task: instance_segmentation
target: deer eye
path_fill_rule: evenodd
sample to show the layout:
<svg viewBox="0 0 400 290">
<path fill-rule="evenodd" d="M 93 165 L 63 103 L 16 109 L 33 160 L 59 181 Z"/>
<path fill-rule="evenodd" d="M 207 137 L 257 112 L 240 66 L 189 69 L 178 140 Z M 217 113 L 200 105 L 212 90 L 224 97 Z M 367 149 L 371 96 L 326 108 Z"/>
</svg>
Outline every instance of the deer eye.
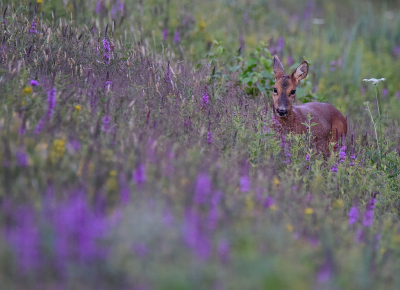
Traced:
<svg viewBox="0 0 400 290">
<path fill-rule="evenodd" d="M 296 90 L 292 90 L 290 94 L 293 95 L 296 93 Z"/>
<path fill-rule="evenodd" d="M 278 93 L 277 89 L 275 87 L 273 90 L 274 93 Z"/>
</svg>

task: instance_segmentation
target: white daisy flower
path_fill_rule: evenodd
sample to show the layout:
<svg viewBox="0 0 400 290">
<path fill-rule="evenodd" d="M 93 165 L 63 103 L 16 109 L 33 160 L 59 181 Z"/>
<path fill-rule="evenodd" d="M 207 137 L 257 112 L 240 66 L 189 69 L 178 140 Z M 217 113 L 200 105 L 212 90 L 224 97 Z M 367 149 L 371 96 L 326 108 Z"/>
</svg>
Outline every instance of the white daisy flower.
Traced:
<svg viewBox="0 0 400 290">
<path fill-rule="evenodd" d="M 363 79 L 364 82 L 370 82 L 374 85 L 376 85 L 380 82 L 387 80 L 384 78 L 378 79 L 372 78 L 370 79 Z"/>
</svg>

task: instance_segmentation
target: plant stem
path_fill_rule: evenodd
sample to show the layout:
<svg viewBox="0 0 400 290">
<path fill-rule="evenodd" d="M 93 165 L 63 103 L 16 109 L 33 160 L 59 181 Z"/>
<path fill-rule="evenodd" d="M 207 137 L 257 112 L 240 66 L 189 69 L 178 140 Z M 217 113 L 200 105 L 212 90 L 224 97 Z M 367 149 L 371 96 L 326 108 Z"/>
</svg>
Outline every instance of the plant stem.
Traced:
<svg viewBox="0 0 400 290">
<path fill-rule="evenodd" d="M 381 143 L 382 133 L 382 121 L 381 110 L 379 97 L 379 93 L 377 85 L 375 85 L 376 95 L 377 104 L 378 110 L 379 128 L 379 141 L 377 138 L 377 142 Z M 380 150 L 379 151 L 379 153 L 381 153 Z M 379 144 L 378 147 L 379 148 Z"/>
<path fill-rule="evenodd" d="M 375 122 L 371 112 L 369 108 L 369 106 L 367 103 L 367 110 L 369 113 L 374 127 L 375 135 L 377 143 L 378 150 L 379 154 L 379 160 L 380 158 L 380 146 L 378 136 L 377 134 L 376 121 Z"/>
</svg>

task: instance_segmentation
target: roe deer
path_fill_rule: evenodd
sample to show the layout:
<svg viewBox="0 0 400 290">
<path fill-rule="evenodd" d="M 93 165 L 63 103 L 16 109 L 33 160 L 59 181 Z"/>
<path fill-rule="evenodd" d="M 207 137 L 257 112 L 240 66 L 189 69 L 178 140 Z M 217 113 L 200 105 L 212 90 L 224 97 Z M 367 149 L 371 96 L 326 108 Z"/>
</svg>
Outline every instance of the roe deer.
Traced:
<svg viewBox="0 0 400 290">
<path fill-rule="evenodd" d="M 332 141 L 337 142 L 340 137 L 347 135 L 347 124 L 346 120 L 339 110 L 330 104 L 317 102 L 312 102 L 300 105 L 292 105 L 296 95 L 296 88 L 300 81 L 306 77 L 308 73 L 308 63 L 304 60 L 291 75 L 286 75 L 284 71 L 283 66 L 279 59 L 275 54 L 273 66 L 275 77 L 275 86 L 273 89 L 274 114 L 278 123 L 278 130 L 282 133 L 286 131 L 298 134 L 307 133 L 307 127 L 301 123 L 308 123 L 307 116 L 309 112 L 312 118 L 311 123 L 318 123 L 310 128 L 313 136 L 313 142 L 316 146 L 317 150 L 329 155 L 329 143 Z"/>
</svg>

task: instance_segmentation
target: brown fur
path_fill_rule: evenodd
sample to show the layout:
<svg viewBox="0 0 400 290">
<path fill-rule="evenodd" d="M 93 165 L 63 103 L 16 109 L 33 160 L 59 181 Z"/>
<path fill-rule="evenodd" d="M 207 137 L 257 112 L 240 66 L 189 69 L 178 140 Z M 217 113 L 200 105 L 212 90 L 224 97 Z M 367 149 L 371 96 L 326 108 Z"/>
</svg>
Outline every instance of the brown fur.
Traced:
<svg viewBox="0 0 400 290">
<path fill-rule="evenodd" d="M 308 63 L 304 61 L 291 75 L 285 75 L 282 64 L 276 55 L 274 61 L 275 85 L 277 92 L 273 92 L 274 112 L 278 124 L 278 129 L 282 132 L 292 132 L 296 134 L 301 134 L 307 132 L 307 128 L 300 123 L 308 123 L 307 115 L 309 111 L 312 118 L 311 123 L 318 123 L 310 128 L 313 135 L 313 141 L 318 151 L 329 154 L 329 143 L 333 141 L 336 142 L 347 134 L 347 122 L 341 112 L 331 105 L 326 103 L 313 102 L 300 105 L 293 105 L 295 94 L 291 94 L 296 88 L 300 81 L 306 77 L 308 72 Z M 287 110 L 287 113 L 284 117 L 277 113 L 277 109 L 281 111 Z"/>
</svg>

